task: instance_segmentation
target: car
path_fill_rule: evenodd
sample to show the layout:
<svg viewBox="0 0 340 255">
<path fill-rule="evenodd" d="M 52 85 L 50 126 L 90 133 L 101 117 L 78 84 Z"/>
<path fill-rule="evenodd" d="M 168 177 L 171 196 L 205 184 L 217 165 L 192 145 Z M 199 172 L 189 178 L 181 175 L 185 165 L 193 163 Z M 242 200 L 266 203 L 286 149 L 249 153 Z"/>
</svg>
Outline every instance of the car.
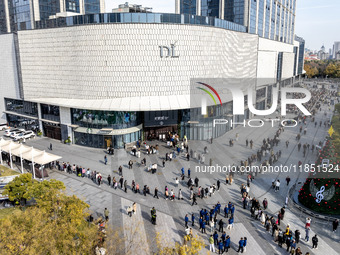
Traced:
<svg viewBox="0 0 340 255">
<path fill-rule="evenodd" d="M 0 129 L 1 131 L 6 130 L 10 128 L 7 124 L 0 124 Z"/>
<path fill-rule="evenodd" d="M 35 137 L 35 133 L 32 131 L 26 131 L 24 132 L 23 132 L 14 137 L 14 140 L 17 141 L 21 140 L 26 139 L 34 138 Z"/>
<path fill-rule="evenodd" d="M 4 136 L 8 136 L 9 137 L 10 136 L 12 132 L 22 131 L 26 131 L 23 129 L 13 128 L 15 129 L 7 129 L 4 134 Z"/>
<path fill-rule="evenodd" d="M 22 131 L 18 130 L 20 131 L 15 131 L 10 134 L 10 137 L 13 138 L 17 137 L 18 135 L 24 133 L 24 131 Z"/>
</svg>

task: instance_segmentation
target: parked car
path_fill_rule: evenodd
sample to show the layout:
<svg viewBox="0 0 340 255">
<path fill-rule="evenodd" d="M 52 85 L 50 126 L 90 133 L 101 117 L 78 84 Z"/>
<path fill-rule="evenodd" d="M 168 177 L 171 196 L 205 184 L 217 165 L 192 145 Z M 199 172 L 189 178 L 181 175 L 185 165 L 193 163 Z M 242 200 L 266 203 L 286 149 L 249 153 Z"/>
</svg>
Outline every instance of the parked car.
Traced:
<svg viewBox="0 0 340 255">
<path fill-rule="evenodd" d="M 10 136 L 12 132 L 24 131 L 26 130 L 22 129 L 15 128 L 13 129 L 7 129 L 4 134 L 4 136 L 8 136 L 9 137 Z"/>
<path fill-rule="evenodd" d="M 20 131 L 15 131 L 10 134 L 11 139 L 12 138 L 15 138 L 19 135 L 24 133 L 24 131 L 22 131 L 18 130 Z"/>
<path fill-rule="evenodd" d="M 7 124 L 0 124 L 0 129 L 1 131 L 6 130 L 10 128 Z"/>
<path fill-rule="evenodd" d="M 24 139 L 28 139 L 33 138 L 35 137 L 35 133 L 32 131 L 26 131 L 24 132 L 23 132 L 14 137 L 15 142 L 16 141 Z"/>
</svg>

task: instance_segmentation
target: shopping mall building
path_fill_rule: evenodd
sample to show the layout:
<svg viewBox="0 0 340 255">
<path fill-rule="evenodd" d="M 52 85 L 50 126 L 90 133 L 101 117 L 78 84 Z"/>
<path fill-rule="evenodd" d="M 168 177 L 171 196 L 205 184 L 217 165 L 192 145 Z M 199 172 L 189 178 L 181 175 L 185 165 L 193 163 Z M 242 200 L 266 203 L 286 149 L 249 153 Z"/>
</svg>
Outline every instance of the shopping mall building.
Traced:
<svg viewBox="0 0 340 255">
<path fill-rule="evenodd" d="M 116 148 L 121 148 L 140 139 L 157 138 L 171 131 L 192 139 L 206 139 L 219 136 L 228 131 L 229 127 L 212 128 L 210 117 L 227 116 L 232 119 L 232 101 L 227 101 L 218 106 L 212 105 L 214 116 L 209 115 L 204 123 L 191 122 L 189 112 L 198 106 L 191 105 L 190 94 L 192 80 L 202 80 L 214 78 L 233 79 L 254 79 L 256 107 L 263 110 L 271 101 L 271 92 L 273 87 L 289 86 L 298 81 L 303 69 L 304 40 L 294 36 L 294 25 L 289 25 L 293 18 L 279 19 L 279 28 L 285 24 L 289 26 L 277 32 L 280 36 L 271 40 L 270 24 L 267 39 L 265 28 L 260 35 L 257 26 L 254 34 L 247 26 L 219 18 L 187 14 L 177 6 L 177 14 L 141 13 L 110 13 L 88 14 L 35 21 L 34 28 L 0 34 L 0 87 L 1 93 L 0 100 L 1 122 L 7 122 L 12 126 L 40 129 L 45 136 L 63 141 L 69 137 L 74 144 L 104 149 L 110 142 Z M 243 118 L 249 118 L 249 112 L 246 107 Z"/>
</svg>

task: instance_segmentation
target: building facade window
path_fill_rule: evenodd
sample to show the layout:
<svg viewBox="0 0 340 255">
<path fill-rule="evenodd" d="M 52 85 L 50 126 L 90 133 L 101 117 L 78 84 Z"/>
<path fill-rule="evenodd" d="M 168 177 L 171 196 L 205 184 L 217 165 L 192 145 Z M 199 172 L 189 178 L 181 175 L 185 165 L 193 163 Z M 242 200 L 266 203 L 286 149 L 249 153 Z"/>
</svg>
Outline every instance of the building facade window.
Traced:
<svg viewBox="0 0 340 255">
<path fill-rule="evenodd" d="M 221 0 L 201 0 L 201 15 L 203 16 L 207 16 L 219 18 L 219 1 Z"/>
<path fill-rule="evenodd" d="M 280 81 L 282 77 L 282 66 L 283 52 L 279 52 L 278 55 L 277 70 L 277 81 Z"/>
<path fill-rule="evenodd" d="M 187 14 L 196 15 L 196 0 L 180 0 L 180 12 L 184 14 Z"/>
<path fill-rule="evenodd" d="M 270 37 L 269 33 L 271 25 L 270 15 L 271 11 L 271 0 L 266 0 L 265 11 L 265 27 L 264 31 L 265 31 L 264 37 L 268 39 L 270 38 L 269 35 Z"/>
<path fill-rule="evenodd" d="M 222 0 L 225 1 L 224 18 L 226 20 L 237 23 L 237 24 L 244 25 L 244 12 L 245 4 L 244 6 L 245 1 L 243 0 L 232 0 L 234 1 L 226 0 Z"/>
<path fill-rule="evenodd" d="M 100 0 L 84 0 L 85 15 L 86 14 L 93 14 L 100 13 Z"/>
<path fill-rule="evenodd" d="M 258 35 L 261 37 L 263 37 L 264 23 L 264 12 L 265 0 L 258 0 L 259 2 L 258 19 Z"/>
<path fill-rule="evenodd" d="M 48 18 L 52 15 L 54 15 L 59 12 L 60 12 L 60 5 L 59 0 L 39 0 L 39 4 L 40 18 L 41 20 L 46 19 L 50 19 Z M 68 5 L 67 0 L 66 2 L 66 8 Z"/>
<path fill-rule="evenodd" d="M 77 109 L 71 109 L 72 124 L 78 125 L 81 127 L 91 128 L 98 129 L 106 128 L 119 129 L 123 129 L 137 126 L 142 123 L 141 112 L 126 112 L 104 111 L 89 110 Z"/>
<path fill-rule="evenodd" d="M 38 117 L 38 112 L 37 103 L 29 102 L 21 100 L 5 98 L 5 105 L 6 111 L 9 111 L 14 112 L 20 114 L 26 115 L 34 117 Z"/>
<path fill-rule="evenodd" d="M 257 0 L 251 0 L 250 3 L 250 14 L 249 29 L 249 33 L 255 34 L 256 32 L 256 26 L 257 6 Z"/>
<path fill-rule="evenodd" d="M 59 106 L 49 105 L 45 104 L 41 104 L 41 115 L 43 119 L 49 120 L 57 122 L 60 122 L 60 115 Z"/>
</svg>

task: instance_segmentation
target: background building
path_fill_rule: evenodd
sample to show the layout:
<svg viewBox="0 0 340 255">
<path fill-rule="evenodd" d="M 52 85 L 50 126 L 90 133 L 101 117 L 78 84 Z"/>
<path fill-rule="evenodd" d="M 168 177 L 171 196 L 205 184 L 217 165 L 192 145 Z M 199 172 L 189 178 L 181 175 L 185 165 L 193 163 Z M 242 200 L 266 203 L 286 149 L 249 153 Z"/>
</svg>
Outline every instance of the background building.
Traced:
<svg viewBox="0 0 340 255">
<path fill-rule="evenodd" d="M 103 12 L 105 11 L 105 0 L 38 0 L 34 1 L 28 0 L 0 0 L 0 33 L 6 33 L 15 32 L 19 30 L 34 29 L 36 21 L 45 20 L 61 16 L 69 16 L 79 14 L 91 14 Z"/>
<path fill-rule="evenodd" d="M 333 58 L 335 59 L 337 58 L 337 54 L 340 50 L 340 41 L 336 41 L 335 43 L 334 41 L 333 48 Z"/>
<path fill-rule="evenodd" d="M 257 34 L 261 37 L 282 42 L 293 44 L 295 29 L 296 0 L 176 0 L 176 12 L 180 13 L 196 15 L 209 16 L 227 20 L 247 27 L 247 31 L 253 34 Z"/>
<path fill-rule="evenodd" d="M 41 130 L 45 136 L 64 141 L 69 136 L 74 144 L 99 148 L 105 148 L 111 145 L 117 148 L 121 148 L 130 144 L 141 138 L 160 138 L 171 132 L 175 132 L 190 139 L 206 139 L 220 136 L 230 129 L 213 128 L 211 118 L 215 117 L 230 116 L 232 109 L 231 99 L 226 99 L 221 106 L 210 106 L 209 115 L 205 122 L 198 125 L 190 123 L 190 111 L 200 109 L 198 105 L 192 105 L 190 101 L 192 81 L 196 79 L 224 79 L 249 80 L 254 90 L 253 94 L 257 109 L 265 109 L 266 105 L 271 104 L 273 86 L 281 87 L 294 84 L 303 71 L 304 40 L 297 37 L 293 44 L 267 39 L 255 34 L 247 33 L 247 27 L 239 24 L 213 17 L 206 17 L 187 14 L 175 14 L 140 12 L 123 12 L 72 16 L 53 19 L 36 21 L 34 29 L 20 30 L 16 33 L 0 35 L 1 51 L 6 52 L 0 56 L 4 71 L 0 79 L 2 87 L 7 89 L 0 100 L 0 111 L 3 112 L 2 121 L 8 121 L 10 125 Z M 249 118 L 249 110 L 245 109 L 244 115 L 231 117 L 238 121 Z"/>
</svg>

